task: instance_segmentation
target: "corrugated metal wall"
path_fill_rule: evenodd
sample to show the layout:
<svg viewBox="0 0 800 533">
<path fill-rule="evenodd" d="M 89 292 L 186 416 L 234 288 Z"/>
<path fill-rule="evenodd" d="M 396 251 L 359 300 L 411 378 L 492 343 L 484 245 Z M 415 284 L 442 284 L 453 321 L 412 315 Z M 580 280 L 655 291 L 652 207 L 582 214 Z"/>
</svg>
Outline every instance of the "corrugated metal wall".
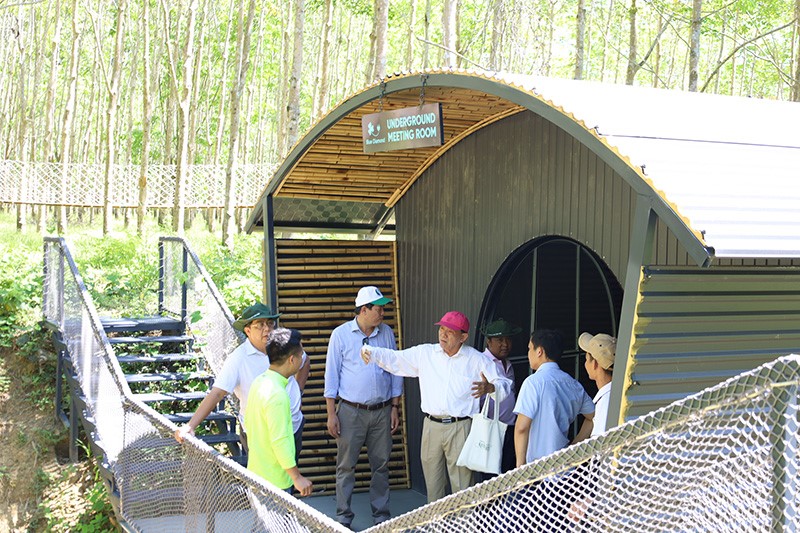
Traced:
<svg viewBox="0 0 800 533">
<path fill-rule="evenodd" d="M 634 361 L 631 371 L 631 383 L 626 391 L 627 401 L 626 418 L 634 418 L 788 353 L 800 353 L 800 268 L 730 268 L 718 267 L 707 269 L 692 268 L 686 269 L 646 268 L 637 306 L 633 340 Z"/>
<path fill-rule="evenodd" d="M 397 205 L 397 234 L 401 296 L 404 300 L 405 345 L 433 340 L 435 332 L 430 325 L 446 311 L 457 307 L 476 319 L 486 289 L 497 269 L 513 250 L 534 238 L 547 235 L 560 235 L 572 238 L 596 252 L 623 285 L 635 197 L 630 187 L 594 154 L 560 129 L 530 112 L 524 112 L 496 123 L 471 135 L 438 160 Z"/>
</svg>

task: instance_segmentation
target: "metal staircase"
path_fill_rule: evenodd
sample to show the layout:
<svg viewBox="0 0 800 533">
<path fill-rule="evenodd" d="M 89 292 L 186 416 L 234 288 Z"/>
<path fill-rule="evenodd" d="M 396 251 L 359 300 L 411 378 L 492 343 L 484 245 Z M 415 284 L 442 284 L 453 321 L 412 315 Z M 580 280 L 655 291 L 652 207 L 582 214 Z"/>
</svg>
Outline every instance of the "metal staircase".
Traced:
<svg viewBox="0 0 800 533">
<path fill-rule="evenodd" d="M 222 320 L 224 327 L 230 328 L 232 317 L 198 258 L 183 239 L 165 237 L 160 239 L 159 304 L 158 314 L 144 317 L 100 317 L 90 321 L 97 342 L 112 358 L 133 399 L 148 406 L 172 423 L 179 425 L 188 421 L 213 384 L 214 375 L 207 367 L 207 357 L 215 359 L 217 372 L 227 353 L 209 354 L 209 350 L 221 347 L 225 343 L 216 343 L 213 347 L 206 341 L 200 343 L 188 327 L 187 308 L 193 281 L 187 273 L 191 262 L 212 298 L 202 297 L 218 308 L 216 313 L 205 313 Z M 70 458 L 78 460 L 80 427 L 88 438 L 88 446 L 98 458 L 100 467 L 113 500 L 118 492 L 113 474 L 106 459 L 106 449 L 92 413 L 73 361 L 79 354 L 71 354 L 67 332 L 73 325 L 64 304 L 69 288 L 64 286 L 64 271 L 71 271 L 77 282 L 78 295 L 71 298 L 84 301 L 84 313 L 93 314 L 94 307 L 64 240 L 59 238 L 45 238 L 45 276 L 54 287 L 46 287 L 45 308 L 51 310 L 43 323 L 51 332 L 54 345 L 59 352 L 55 403 L 57 416 L 70 431 Z M 239 442 L 237 417 L 227 410 L 224 399 L 196 430 L 196 437 L 210 445 L 223 445 L 224 454 L 245 466 L 247 458 Z M 235 336 L 227 332 L 215 335 L 235 342 Z M 215 336 L 213 328 L 205 334 Z M 205 345 L 205 350 L 199 349 L 197 344 Z M 98 391 L 90 391 L 90 397 L 96 395 Z M 80 350 L 73 344 L 72 352 Z"/>
<path fill-rule="evenodd" d="M 213 374 L 205 370 L 204 360 L 201 354 L 193 350 L 194 337 L 187 332 L 183 321 L 165 316 L 148 316 L 150 317 L 101 318 L 102 325 L 135 399 L 149 405 L 172 422 L 179 425 L 188 422 L 199 403 L 213 384 Z M 223 401 L 196 430 L 197 437 L 209 444 L 226 444 L 231 456 L 241 464 L 246 464 L 246 457 L 242 452 L 236 430 L 238 421 L 234 415 L 226 411 Z"/>
</svg>

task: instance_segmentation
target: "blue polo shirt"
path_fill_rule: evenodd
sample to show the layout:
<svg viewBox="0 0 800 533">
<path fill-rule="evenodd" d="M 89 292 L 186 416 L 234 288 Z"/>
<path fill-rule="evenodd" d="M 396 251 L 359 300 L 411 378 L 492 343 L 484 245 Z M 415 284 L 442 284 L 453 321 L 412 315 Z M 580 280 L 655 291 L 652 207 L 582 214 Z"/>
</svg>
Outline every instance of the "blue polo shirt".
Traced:
<svg viewBox="0 0 800 533">
<path fill-rule="evenodd" d="M 568 433 L 570 424 L 581 414 L 585 415 L 593 413 L 596 407 L 581 384 L 559 368 L 556 362 L 546 362 L 541 365 L 538 370 L 524 381 L 519 393 L 514 412 L 532 419 L 526 457 L 526 461 L 531 462 L 563 448 L 569 444 Z"/>
</svg>

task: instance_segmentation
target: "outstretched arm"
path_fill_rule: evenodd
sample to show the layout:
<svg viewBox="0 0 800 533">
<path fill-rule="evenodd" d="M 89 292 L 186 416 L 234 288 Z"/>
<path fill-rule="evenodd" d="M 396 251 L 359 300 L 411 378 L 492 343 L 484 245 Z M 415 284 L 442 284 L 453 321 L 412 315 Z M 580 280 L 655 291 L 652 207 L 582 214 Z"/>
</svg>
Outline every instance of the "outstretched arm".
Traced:
<svg viewBox="0 0 800 533">
<path fill-rule="evenodd" d="M 179 443 L 182 443 L 186 435 L 193 435 L 197 426 L 204 421 L 207 417 L 225 397 L 229 393 L 224 390 L 217 387 L 212 387 L 211 391 L 206 395 L 189 421 L 179 429 L 175 431 L 174 436 Z"/>
</svg>

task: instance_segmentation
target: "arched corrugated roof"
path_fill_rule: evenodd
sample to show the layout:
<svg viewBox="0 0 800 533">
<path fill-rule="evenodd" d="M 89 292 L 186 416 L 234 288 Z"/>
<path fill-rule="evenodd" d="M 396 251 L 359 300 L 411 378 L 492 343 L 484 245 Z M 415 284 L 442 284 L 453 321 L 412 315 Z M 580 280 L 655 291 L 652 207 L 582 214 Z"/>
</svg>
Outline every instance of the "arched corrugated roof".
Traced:
<svg viewBox="0 0 800 533">
<path fill-rule="evenodd" d="M 315 124 L 285 158 L 261 196 L 274 195 L 276 223 L 300 227 L 332 227 L 345 220 L 352 227 L 370 228 L 379 222 L 430 164 L 470 133 L 520 111 L 531 110 L 566 130 L 616 170 L 637 193 L 651 199 L 651 205 L 699 264 L 706 264 L 711 257 L 800 257 L 800 103 L 783 102 L 567 80 L 479 72 L 447 70 L 395 75 L 350 97 Z M 361 118 L 366 113 L 418 105 L 423 84 L 426 102 L 442 102 L 445 139 L 443 147 L 365 154 L 362 149 Z M 262 202 L 258 203 L 248 223 L 249 230 L 262 222 Z"/>
</svg>

